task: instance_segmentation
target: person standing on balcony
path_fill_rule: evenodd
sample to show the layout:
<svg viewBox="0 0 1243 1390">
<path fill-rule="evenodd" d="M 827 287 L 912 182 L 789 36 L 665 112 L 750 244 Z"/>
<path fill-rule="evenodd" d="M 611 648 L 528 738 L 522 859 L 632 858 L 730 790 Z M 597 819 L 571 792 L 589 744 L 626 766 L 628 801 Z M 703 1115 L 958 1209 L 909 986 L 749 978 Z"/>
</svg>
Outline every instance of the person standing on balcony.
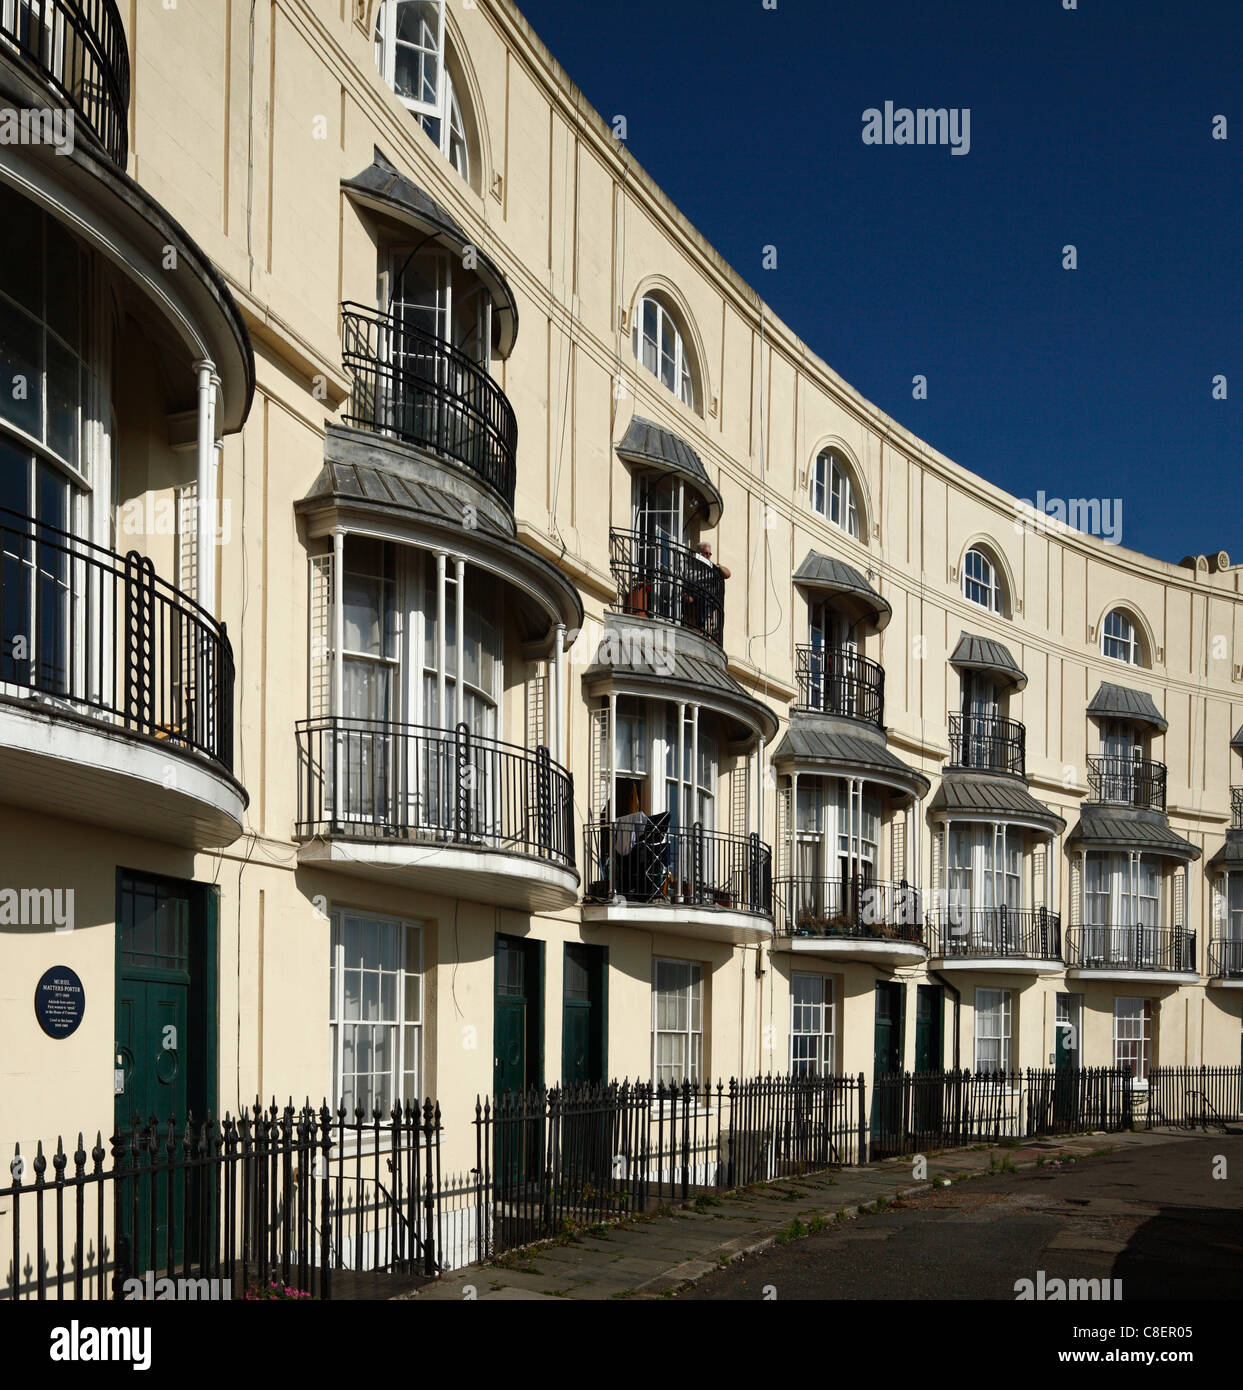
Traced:
<svg viewBox="0 0 1243 1390">
<path fill-rule="evenodd" d="M 711 571 L 716 570 L 724 581 L 731 576 L 728 569 L 713 562 L 711 545 L 706 541 L 690 552 L 693 562 L 706 568 L 697 579 L 695 572 L 687 575 L 687 590 L 684 596 L 684 621 L 691 627 L 719 642 L 722 611 L 715 599 L 715 586 Z"/>
</svg>

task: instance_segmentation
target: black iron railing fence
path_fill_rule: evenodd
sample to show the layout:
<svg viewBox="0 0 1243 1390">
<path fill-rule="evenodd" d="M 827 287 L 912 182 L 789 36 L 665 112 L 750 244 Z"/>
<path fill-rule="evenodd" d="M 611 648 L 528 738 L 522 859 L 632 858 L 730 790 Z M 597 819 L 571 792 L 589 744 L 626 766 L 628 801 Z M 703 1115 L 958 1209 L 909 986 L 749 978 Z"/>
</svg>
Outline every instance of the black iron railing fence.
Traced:
<svg viewBox="0 0 1243 1390">
<path fill-rule="evenodd" d="M 925 922 L 930 955 L 947 959 L 1015 958 L 1054 962 L 1062 960 L 1060 914 L 1044 908 L 1018 909 L 1003 907 L 951 907 L 928 914 Z"/>
<path fill-rule="evenodd" d="M 342 361 L 353 382 L 351 398 L 341 417 L 345 423 L 385 434 L 455 460 L 496 491 L 512 510 L 516 481 L 517 420 L 508 399 L 484 367 L 450 343 L 410 323 L 397 311 L 388 313 L 356 303 L 342 304 Z"/>
<path fill-rule="evenodd" d="M 83 716 L 97 718 L 211 760 L 230 773 L 233 767 L 233 655 L 225 627 L 183 593 L 156 576 L 152 561 L 132 550 L 124 556 L 20 514 L 0 508 L 0 685 L 36 692 Z"/>
<path fill-rule="evenodd" d="M 517 853 L 574 865 L 572 776 L 552 759 L 546 746 L 530 750 L 472 733 L 464 723 L 453 731 L 362 719 L 332 717 L 301 721 L 297 727 L 299 762 L 298 836 L 422 839 Z"/>
<path fill-rule="evenodd" d="M 798 693 L 794 710 L 836 715 L 857 719 L 884 727 L 884 671 L 880 664 L 861 656 L 850 648 L 823 648 L 801 645 L 796 647 L 796 678 Z"/>
<path fill-rule="evenodd" d="M 1146 1128 L 1168 1125 L 1190 1128 L 1201 1127 L 1211 1129 L 1223 1124 L 1243 1121 L 1243 1066 L 1154 1066 L 1149 1070 L 1146 1103 Z"/>
<path fill-rule="evenodd" d="M 690 629 L 720 645 L 723 639 L 723 623 L 725 580 L 720 568 L 691 548 L 655 534 L 614 529 L 610 531 L 610 559 L 612 575 L 618 586 L 617 611 L 630 615 L 649 617 Z"/>
<path fill-rule="evenodd" d="M 864 1077 L 789 1075 L 700 1083 L 613 1083 L 507 1094 L 477 1104 L 475 1116 L 479 1254 L 490 1257 L 577 1226 L 643 1212 L 661 1204 L 839 1164 L 861 1162 L 866 1151 Z"/>
<path fill-rule="evenodd" d="M 1197 970 L 1196 932 L 1182 927 L 1152 927 L 1144 926 L 1114 927 L 1073 925 L 1067 931 L 1068 964 L 1081 968 L 1102 968 L 1193 973 Z"/>
<path fill-rule="evenodd" d="M 17 1299 L 124 1299 L 127 1281 L 148 1276 L 199 1283 L 195 1298 L 244 1297 L 248 1288 L 279 1283 L 318 1298 L 330 1298 L 346 1276 L 378 1271 L 430 1274 L 436 1273 L 436 1200 L 440 1188 L 438 1108 L 429 1102 L 397 1106 L 388 1114 L 259 1105 L 219 1122 L 137 1120 L 108 1143 L 99 1135 L 88 1153 L 81 1135 L 71 1153 L 58 1141 L 53 1152 L 17 1153 L 10 1165 L 10 1183 L 0 1193 L 10 1238 L 2 1296 Z"/>
<path fill-rule="evenodd" d="M 951 750 L 949 765 L 960 768 L 1025 776 L 1025 727 L 1021 722 L 992 715 L 950 714 L 949 727 Z"/>
<path fill-rule="evenodd" d="M 881 1158 L 983 1142 L 994 1142 L 1094 1130 L 1116 1131 L 1131 1128 L 1133 1117 L 1132 1082 L 1129 1068 L 1089 1068 L 1077 1069 L 945 1071 L 907 1072 L 878 1076 L 873 1084 L 870 1132 L 870 1158 Z"/>
<path fill-rule="evenodd" d="M 1231 791 L 1231 797 L 1232 829 L 1243 829 L 1243 786 L 1232 786 Z"/>
<path fill-rule="evenodd" d="M 1101 804 L 1110 804 L 1165 811 L 1167 772 L 1165 764 L 1145 759 L 1116 756 L 1088 757 L 1089 802 Z"/>
<path fill-rule="evenodd" d="M 1218 978 L 1243 978 L 1243 939 L 1235 937 L 1216 937 L 1210 942 L 1209 975 Z"/>
<path fill-rule="evenodd" d="M 788 935 L 881 939 L 921 944 L 924 940 L 920 893 L 907 882 L 892 883 L 865 879 L 859 876 L 832 878 L 789 876 L 776 880 L 777 919 L 779 930 Z"/>
<path fill-rule="evenodd" d="M 738 835 L 706 830 L 699 822 L 688 828 L 669 828 L 667 815 L 652 818 L 638 815 L 615 821 L 585 826 L 585 852 L 586 900 L 593 902 L 665 903 L 671 905 L 727 908 L 771 917 L 773 909 L 772 849 L 755 834 Z"/>
<path fill-rule="evenodd" d="M 20 56 L 102 144 L 109 157 L 124 170 L 126 165 L 128 144 L 127 126 L 130 91 L 130 66 L 123 24 L 115 0 L 0 0 L 0 57 L 12 52 Z"/>
</svg>

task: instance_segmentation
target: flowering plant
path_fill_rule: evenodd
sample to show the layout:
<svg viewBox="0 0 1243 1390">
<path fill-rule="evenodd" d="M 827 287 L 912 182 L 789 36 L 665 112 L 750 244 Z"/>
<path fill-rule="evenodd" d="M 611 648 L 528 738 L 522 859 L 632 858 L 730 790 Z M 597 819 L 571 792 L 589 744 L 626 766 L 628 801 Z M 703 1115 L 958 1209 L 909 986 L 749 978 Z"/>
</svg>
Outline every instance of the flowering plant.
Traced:
<svg viewBox="0 0 1243 1390">
<path fill-rule="evenodd" d="M 244 1300 L 268 1300 L 288 1301 L 312 1298 L 311 1292 L 280 1284 L 277 1280 L 265 1285 L 253 1285 L 248 1288 L 244 1296 Z"/>
</svg>

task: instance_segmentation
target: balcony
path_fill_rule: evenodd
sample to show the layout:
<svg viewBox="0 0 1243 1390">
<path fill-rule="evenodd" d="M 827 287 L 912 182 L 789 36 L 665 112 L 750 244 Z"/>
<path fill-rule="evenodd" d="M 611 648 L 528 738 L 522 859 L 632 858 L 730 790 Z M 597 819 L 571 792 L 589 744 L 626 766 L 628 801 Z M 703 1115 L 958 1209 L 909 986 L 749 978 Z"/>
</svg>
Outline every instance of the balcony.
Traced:
<svg viewBox="0 0 1243 1390">
<path fill-rule="evenodd" d="M 610 565 L 618 590 L 615 611 L 632 616 L 651 618 L 689 629 L 718 645 L 722 644 L 725 578 L 719 567 L 690 548 L 659 536 L 615 529 L 610 531 Z"/>
<path fill-rule="evenodd" d="M 1243 988 L 1243 938 L 1215 936 L 1210 943 L 1208 972 L 1211 982 L 1227 987 Z"/>
<path fill-rule="evenodd" d="M 778 929 L 791 951 L 837 959 L 896 965 L 923 960 L 925 953 L 919 891 L 906 882 L 890 883 L 851 878 L 786 877 L 777 881 Z"/>
<path fill-rule="evenodd" d="M 1243 830 L 1243 786 L 1232 786 L 1231 791 L 1231 828 L 1235 830 Z"/>
<path fill-rule="evenodd" d="M 123 170 L 127 164 L 127 123 L 130 94 L 130 65 L 123 26 L 115 0 L 4 0 L 0 5 L 0 55 L 11 55 L 57 98 L 57 104 L 73 111 L 76 118 L 102 146 L 110 159 Z"/>
<path fill-rule="evenodd" d="M 698 823 L 688 828 L 670 828 L 668 812 L 652 817 L 637 813 L 615 821 L 590 825 L 585 828 L 586 878 L 584 921 L 639 926 L 648 930 L 663 928 L 680 935 L 741 944 L 772 939 L 773 890 L 771 848 L 755 834 L 744 836 L 706 830 Z"/>
<path fill-rule="evenodd" d="M 949 725 L 951 751 L 949 766 L 959 768 L 1025 777 L 1025 727 L 1021 722 L 992 715 L 957 714 L 950 716 Z"/>
<path fill-rule="evenodd" d="M 515 492 L 517 424 L 513 409 L 503 392 L 483 367 L 447 342 L 414 326 L 395 313 L 389 314 L 357 304 L 342 304 L 343 363 L 352 380 L 351 396 L 340 418 L 344 423 L 394 438 L 458 464 L 500 496 L 512 513 Z"/>
<path fill-rule="evenodd" d="M 5 802 L 56 816 L 85 821 L 200 849 L 230 844 L 240 833 L 247 795 L 233 777 L 233 654 L 225 629 L 191 599 L 156 576 L 152 562 L 133 551 L 123 556 L 20 514 L 0 509 L 0 784 Z"/>
<path fill-rule="evenodd" d="M 1167 771 L 1165 764 L 1144 759 L 1115 756 L 1088 757 L 1089 802 L 1165 812 Z"/>
<path fill-rule="evenodd" d="M 1015 909 L 1002 906 L 978 908 L 952 907 L 930 916 L 928 923 L 928 951 L 940 968 L 1041 974 L 1054 973 L 1062 970 L 1060 915 L 1045 908 Z"/>
<path fill-rule="evenodd" d="M 1128 926 L 1124 927 L 1074 926 L 1068 933 L 1068 965 L 1070 972 L 1078 976 L 1127 980 L 1149 980 L 1173 983 L 1194 982 L 1197 978 L 1196 933 L 1182 927 Z"/>
<path fill-rule="evenodd" d="M 799 645 L 796 649 L 797 712 L 843 716 L 863 721 L 884 729 L 884 669 L 877 663 L 865 658 L 848 648 L 820 648 Z"/>
<path fill-rule="evenodd" d="M 327 717 L 299 722 L 297 732 L 299 768 L 297 838 L 303 841 L 299 863 L 474 901 L 538 909 L 564 907 L 576 898 L 578 885 L 572 833 L 573 778 L 541 747 L 533 751 L 471 733 L 463 723 L 455 731 L 355 718 Z"/>
</svg>

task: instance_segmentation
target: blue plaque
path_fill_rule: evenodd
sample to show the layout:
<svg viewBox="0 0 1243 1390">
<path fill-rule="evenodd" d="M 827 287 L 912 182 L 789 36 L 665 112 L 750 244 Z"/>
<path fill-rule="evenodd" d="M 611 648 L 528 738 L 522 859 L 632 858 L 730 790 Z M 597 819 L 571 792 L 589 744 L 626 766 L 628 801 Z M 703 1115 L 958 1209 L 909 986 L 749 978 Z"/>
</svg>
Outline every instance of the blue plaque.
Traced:
<svg viewBox="0 0 1243 1390">
<path fill-rule="evenodd" d="M 75 1032 L 82 1020 L 85 1010 L 85 991 L 81 980 L 73 970 L 64 966 L 55 966 L 46 971 L 39 980 L 35 993 L 35 1013 L 40 1026 L 48 1036 L 57 1039 L 67 1037 Z"/>
</svg>

